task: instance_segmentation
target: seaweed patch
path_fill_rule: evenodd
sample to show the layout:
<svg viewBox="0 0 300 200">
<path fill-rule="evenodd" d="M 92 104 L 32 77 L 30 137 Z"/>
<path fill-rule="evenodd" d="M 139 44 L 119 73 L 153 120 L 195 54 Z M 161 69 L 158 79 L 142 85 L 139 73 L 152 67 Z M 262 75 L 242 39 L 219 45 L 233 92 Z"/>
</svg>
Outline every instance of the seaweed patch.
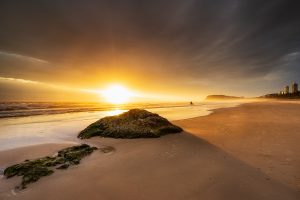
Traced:
<svg viewBox="0 0 300 200">
<path fill-rule="evenodd" d="M 24 189 L 29 184 L 38 181 L 41 177 L 50 175 L 54 172 L 54 168 L 59 169 L 66 169 L 72 165 L 78 165 L 81 159 L 86 156 L 90 154 L 98 148 L 92 147 L 86 144 L 81 144 L 83 145 L 79 145 L 66 148 L 59 151 L 56 156 L 48 156 L 40 158 L 33 160 L 26 160 L 20 164 L 16 164 L 6 168 L 4 171 L 4 177 L 10 178 L 16 176 L 22 176 L 22 181 L 20 185 L 16 186 L 16 188 Z"/>
</svg>

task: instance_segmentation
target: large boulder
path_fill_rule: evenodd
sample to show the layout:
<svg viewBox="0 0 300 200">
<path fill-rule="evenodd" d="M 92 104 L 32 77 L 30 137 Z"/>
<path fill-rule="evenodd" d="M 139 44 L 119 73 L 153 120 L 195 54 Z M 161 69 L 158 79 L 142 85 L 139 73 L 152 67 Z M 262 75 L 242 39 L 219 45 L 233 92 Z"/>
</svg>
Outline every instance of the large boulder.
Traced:
<svg viewBox="0 0 300 200">
<path fill-rule="evenodd" d="M 96 136 L 118 138 L 155 138 L 164 135 L 172 133 L 178 133 L 182 131 L 181 127 L 176 126 L 171 123 L 166 119 L 162 117 L 157 114 L 144 110 L 138 109 L 133 109 L 120 115 L 114 116 L 105 117 L 93 123 L 79 133 L 78 137 L 82 139 L 90 138 Z"/>
</svg>

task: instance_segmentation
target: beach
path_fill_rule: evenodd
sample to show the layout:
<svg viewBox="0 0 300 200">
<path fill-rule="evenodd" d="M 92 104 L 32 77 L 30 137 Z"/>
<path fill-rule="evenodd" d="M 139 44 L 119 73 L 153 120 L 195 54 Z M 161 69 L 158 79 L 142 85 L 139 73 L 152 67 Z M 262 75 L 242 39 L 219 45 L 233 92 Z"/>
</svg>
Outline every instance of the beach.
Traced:
<svg viewBox="0 0 300 200">
<path fill-rule="evenodd" d="M 177 120 L 190 118 L 207 115 L 213 112 L 211 111 L 218 108 L 234 107 L 240 104 L 240 102 L 201 102 L 197 103 L 192 106 L 186 103 L 156 104 L 135 104 L 136 107 L 123 105 L 115 106 L 114 107 L 97 104 L 89 107 L 84 104 L 77 105 L 72 103 L 68 104 L 46 103 L 0 103 L 0 151 L 33 145 L 37 145 L 49 143 L 77 143 L 82 141 L 77 139 L 77 134 L 90 124 L 104 117 L 120 114 L 134 108 L 146 109 L 151 112 L 156 113 L 172 121 Z M 20 113 L 24 113 L 27 117 L 20 117 Z M 57 109 L 62 113 L 56 115 Z M 9 117 L 7 117 L 7 110 L 9 110 Z M 92 107 L 97 110 L 91 110 Z M 81 108 L 83 107 L 88 107 L 85 109 Z M 78 112 L 73 112 L 74 109 Z"/>
<path fill-rule="evenodd" d="M 0 199 L 141 199 L 234 199 L 258 199 L 271 200 L 278 199 L 291 200 L 300 198 L 300 114 L 300 104 L 296 102 L 263 102 L 247 103 L 234 107 L 216 109 L 208 115 L 171 121 L 175 124 L 183 128 L 184 132 L 177 134 L 171 134 L 159 138 L 143 139 L 125 139 L 95 138 L 83 140 L 73 139 L 43 144 L 39 144 L 0 151 L 0 167 L 3 168 L 22 161 L 53 154 L 62 148 L 70 146 L 75 143 L 85 143 L 98 147 L 112 146 L 114 151 L 107 153 L 97 151 L 82 160 L 80 165 L 71 167 L 67 170 L 57 171 L 50 176 L 41 178 L 38 182 L 31 184 L 24 191 L 15 191 L 14 187 L 20 180 L 19 176 L 9 179 L 2 177 L 0 181 Z"/>
</svg>

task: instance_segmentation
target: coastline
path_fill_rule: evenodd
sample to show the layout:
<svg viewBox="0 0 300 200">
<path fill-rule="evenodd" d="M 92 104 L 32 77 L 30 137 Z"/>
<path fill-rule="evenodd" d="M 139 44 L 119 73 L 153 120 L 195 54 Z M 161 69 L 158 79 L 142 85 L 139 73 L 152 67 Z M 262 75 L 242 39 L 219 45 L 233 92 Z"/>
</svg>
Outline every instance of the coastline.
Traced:
<svg viewBox="0 0 300 200">
<path fill-rule="evenodd" d="M 300 197 L 299 157 L 300 150 L 298 146 L 300 125 L 296 123 L 299 119 L 300 105 L 278 102 L 245 103 L 236 107 L 216 109 L 209 115 L 172 122 L 184 128 L 184 133 L 169 135 L 154 139 L 140 139 L 130 140 L 126 139 L 94 138 L 80 142 L 98 146 L 111 146 L 115 148 L 115 152 L 108 154 L 97 152 L 84 159 L 80 165 L 44 178 L 33 184 L 27 189 L 15 195 L 12 191 L 14 184 L 19 178 L 8 179 L 0 178 L 0 196 L 4 199 L 33 199 L 37 198 L 52 199 L 81 199 L 85 198 L 94 199 L 100 198 L 111 199 L 217 199 L 296 199 Z M 56 151 L 71 144 L 61 144 L 53 144 L 37 145 L 4 151 L 0 151 L 0 166 L 16 163 L 25 159 L 48 155 L 52 155 Z"/>
<path fill-rule="evenodd" d="M 71 141 L 74 142 L 79 142 L 77 138 L 78 133 L 90 124 L 106 116 L 117 115 L 128 110 L 115 109 L 117 110 L 110 110 L 98 112 L 83 112 L 59 114 L 41 115 L 30 116 L 26 117 L 6 118 L 0 119 L 0 151 L 33 145 L 36 145 L 48 143 L 63 143 Z M 222 107 L 230 107 L 238 105 L 240 103 L 232 103 L 228 102 L 226 103 L 201 103 L 201 104 L 192 106 L 155 108 L 147 109 L 151 112 L 157 113 L 171 121 L 173 120 L 189 118 L 211 114 L 211 109 Z"/>
</svg>

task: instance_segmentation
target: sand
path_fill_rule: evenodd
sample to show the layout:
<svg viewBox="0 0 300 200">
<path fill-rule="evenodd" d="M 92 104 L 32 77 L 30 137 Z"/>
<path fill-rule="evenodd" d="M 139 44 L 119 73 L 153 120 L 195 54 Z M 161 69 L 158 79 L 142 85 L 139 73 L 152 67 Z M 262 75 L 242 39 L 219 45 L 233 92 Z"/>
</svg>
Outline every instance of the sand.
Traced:
<svg viewBox="0 0 300 200">
<path fill-rule="evenodd" d="M 112 146 L 116 150 L 110 153 L 95 152 L 91 155 L 83 159 L 81 164 L 64 171 L 57 171 L 52 175 L 41 179 L 36 183 L 31 184 L 26 190 L 14 193 L 13 187 L 20 179 L 19 177 L 8 179 L 0 178 L 0 199 L 102 199 L 209 199 L 264 199 L 268 200 L 281 199 L 300 199 L 299 170 L 299 139 L 300 130 L 299 119 L 300 105 L 287 103 L 249 103 L 235 108 L 219 109 L 210 115 L 191 119 L 176 121 L 174 123 L 183 127 L 186 132 L 153 139 L 136 139 L 132 140 L 124 139 L 95 138 L 83 141 L 96 146 Z M 3 167 L 26 159 L 40 156 L 51 155 L 56 151 L 71 144 L 48 144 L 21 148 L 0 152 L 0 166 Z"/>
<path fill-rule="evenodd" d="M 227 109 L 218 109 L 212 114 L 207 116 L 179 121 L 176 124 L 183 126 L 186 130 L 216 146 L 232 155 L 236 158 L 258 169 L 272 178 L 289 185 L 295 189 L 300 189 L 300 106 L 299 101 L 290 102 L 268 102 L 244 104 L 238 107 Z"/>
</svg>

